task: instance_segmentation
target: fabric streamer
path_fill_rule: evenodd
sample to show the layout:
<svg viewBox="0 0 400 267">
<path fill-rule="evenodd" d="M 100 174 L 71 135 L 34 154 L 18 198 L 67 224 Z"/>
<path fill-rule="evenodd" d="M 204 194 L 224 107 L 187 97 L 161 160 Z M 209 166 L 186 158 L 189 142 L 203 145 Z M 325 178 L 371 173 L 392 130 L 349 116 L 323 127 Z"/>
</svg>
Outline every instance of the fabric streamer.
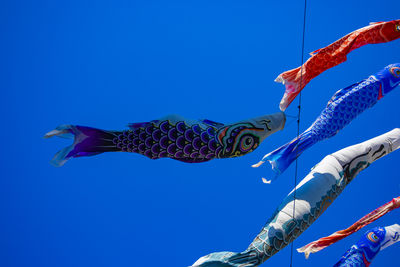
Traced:
<svg viewBox="0 0 400 267">
<path fill-rule="evenodd" d="M 378 219 L 387 213 L 391 211 L 400 207 L 400 197 L 397 197 L 366 215 L 359 220 L 355 223 L 346 229 L 338 231 L 334 233 L 329 236 L 321 238 L 306 245 L 296 250 L 301 253 L 304 253 L 307 260 L 311 252 L 312 253 L 315 253 L 327 247 L 348 236 L 356 232 L 362 228 Z"/>
<path fill-rule="evenodd" d="M 333 267 L 345 267 L 349 266 L 356 267 L 368 267 L 372 261 L 380 251 L 399 241 L 400 241 L 400 225 L 394 223 L 394 225 L 383 227 L 377 227 L 365 233 L 363 237 L 344 254 L 339 261 Z"/>
<path fill-rule="evenodd" d="M 276 174 L 274 178 L 278 176 L 288 168 L 290 164 L 298 158 L 304 151 L 318 142 L 334 136 L 360 114 L 367 109 L 372 107 L 383 97 L 400 84 L 400 63 L 389 65 L 379 72 L 370 76 L 366 79 L 336 92 L 320 115 L 309 128 L 296 138 L 272 152 L 264 156 L 262 160 L 258 163 L 253 165 L 253 167 L 258 167 L 266 161 L 269 161 Z"/>
<path fill-rule="evenodd" d="M 56 154 L 50 163 L 56 166 L 62 166 L 70 158 L 95 155 L 105 152 L 118 151 L 139 153 L 153 159 L 157 159 L 166 157 L 189 163 L 205 162 L 215 158 L 230 158 L 245 155 L 255 150 L 266 137 L 284 128 L 286 118 L 283 112 L 272 114 L 250 119 L 227 125 L 207 120 L 188 120 L 178 115 L 170 115 L 158 120 L 147 122 L 129 124 L 130 129 L 122 131 L 107 131 L 84 126 L 62 125 L 46 134 L 45 138 L 56 136 L 74 139 L 73 144 L 63 149 Z"/>
<path fill-rule="evenodd" d="M 397 128 L 389 132 L 359 144 L 348 147 L 327 156 L 311 170 L 311 171 L 283 201 L 261 231 L 246 250 L 240 253 L 230 252 L 222 252 L 212 253 L 197 260 L 191 267 L 250 267 L 259 265 L 289 244 L 304 232 L 329 206 L 351 181 L 363 170 L 376 160 L 386 155 L 399 148 L 400 144 L 400 129 Z M 296 192 L 296 198 L 294 198 L 294 192 Z"/>
<path fill-rule="evenodd" d="M 296 97 L 303 88 L 314 78 L 326 70 L 346 61 L 347 59 L 347 54 L 356 49 L 367 44 L 375 44 L 389 42 L 400 38 L 400 20 L 392 20 L 394 21 L 371 23 L 370 25 L 357 30 L 347 35 L 327 46 L 310 53 L 311 57 L 300 67 L 287 71 L 279 75 L 275 81 L 284 84 L 286 89 L 283 97 L 280 103 L 280 108 L 283 112 Z"/>
</svg>

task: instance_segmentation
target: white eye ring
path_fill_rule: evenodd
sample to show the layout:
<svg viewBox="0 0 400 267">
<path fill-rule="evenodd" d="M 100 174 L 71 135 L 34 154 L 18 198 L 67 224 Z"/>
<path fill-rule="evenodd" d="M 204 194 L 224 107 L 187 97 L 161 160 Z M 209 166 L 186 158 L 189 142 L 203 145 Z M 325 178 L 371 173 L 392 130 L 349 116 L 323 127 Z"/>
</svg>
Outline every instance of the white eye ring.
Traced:
<svg viewBox="0 0 400 267">
<path fill-rule="evenodd" d="M 396 25 L 396 31 L 400 31 L 400 25 Z"/>
</svg>

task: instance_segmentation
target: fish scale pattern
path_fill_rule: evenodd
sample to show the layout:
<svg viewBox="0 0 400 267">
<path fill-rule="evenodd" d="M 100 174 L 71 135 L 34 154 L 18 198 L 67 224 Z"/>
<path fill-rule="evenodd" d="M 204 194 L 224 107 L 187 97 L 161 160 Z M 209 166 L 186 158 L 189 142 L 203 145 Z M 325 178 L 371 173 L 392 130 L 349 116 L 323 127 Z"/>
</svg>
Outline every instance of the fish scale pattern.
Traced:
<svg viewBox="0 0 400 267">
<path fill-rule="evenodd" d="M 175 123 L 165 120 L 166 121 L 151 122 L 146 125 L 129 130 L 124 131 L 119 134 L 112 141 L 121 151 L 138 153 L 146 156 L 152 159 L 155 159 L 167 157 L 186 162 L 203 162 L 217 157 L 223 147 L 217 141 L 215 137 L 216 133 L 216 129 L 212 127 L 203 128 L 199 124 L 189 125 L 183 121 Z"/>
<path fill-rule="evenodd" d="M 345 88 L 342 96 L 337 99 L 333 98 L 328 104 L 327 108 L 323 110 L 321 114 L 310 128 L 312 134 L 313 142 L 317 142 L 331 137 L 348 124 L 356 117 L 365 110 L 373 106 L 378 100 L 380 84 L 373 75 L 356 86 L 348 89 Z"/>
<path fill-rule="evenodd" d="M 394 20 L 385 22 L 375 23 L 359 29 L 352 32 L 339 39 L 327 46 L 310 53 L 311 57 L 301 66 L 291 70 L 282 73 L 274 80 L 284 84 L 286 89 L 283 97 L 280 103 L 280 108 L 283 112 L 287 108 L 300 92 L 310 81 L 323 72 L 346 61 L 347 59 L 347 55 L 352 51 L 368 44 L 376 44 L 389 42 L 400 38 L 400 20 Z"/>
<path fill-rule="evenodd" d="M 74 139 L 74 143 L 58 152 L 51 162 L 56 166 L 62 166 L 69 158 L 98 155 L 105 152 L 120 151 L 136 153 L 146 156 L 152 159 L 169 158 L 189 163 L 198 163 L 208 161 L 215 158 L 231 158 L 245 155 L 255 150 L 265 138 L 284 127 L 286 119 L 284 113 L 280 112 L 274 114 L 266 115 L 241 121 L 231 124 L 218 123 L 207 119 L 197 120 L 189 120 L 174 114 L 166 116 L 162 119 L 128 124 L 129 129 L 120 131 L 104 130 L 84 126 L 70 125 L 61 125 L 44 136 L 48 138 L 58 136 Z"/>
<path fill-rule="evenodd" d="M 380 71 L 359 82 L 337 91 L 330 100 L 327 105 L 311 126 L 296 138 L 284 145 L 265 155 L 261 161 L 253 166 L 257 167 L 268 160 L 276 174 L 275 178 L 287 169 L 293 161 L 294 161 L 306 150 L 318 142 L 334 136 L 342 129 L 356 118 L 360 114 L 367 109 L 373 106 L 383 97 L 398 86 L 400 83 L 400 63 L 395 63 L 387 66 Z"/>
<path fill-rule="evenodd" d="M 354 245 L 348 250 L 345 253 L 337 263 L 332 267 L 344 267 L 348 266 L 363 267 L 368 267 L 372 261 L 379 252 L 381 248 L 382 243 L 385 239 L 386 230 L 382 227 L 376 227 L 364 234 L 364 236 Z"/>
<path fill-rule="evenodd" d="M 367 168 L 373 162 L 399 148 L 400 144 L 400 129 L 395 129 L 390 132 L 356 145 L 345 148 L 327 156 L 323 160 L 313 167 L 311 172 L 301 181 L 298 186 L 287 195 L 270 218 L 257 236 L 245 251 L 237 253 L 228 251 L 212 253 L 198 259 L 191 267 L 214 267 L 218 266 L 235 267 L 254 267 L 258 266 L 281 250 L 292 242 L 304 232 L 308 227 L 312 225 L 335 200 L 344 190 L 349 183 L 363 170 Z"/>
<path fill-rule="evenodd" d="M 348 266 L 352 266 L 359 267 L 366 266 L 364 261 L 362 252 L 355 247 L 353 247 L 347 252 L 348 254 L 348 258 L 347 258 L 345 263 L 344 264 L 341 262 L 337 263 L 334 267 L 338 267 L 342 266 L 343 267 Z"/>
</svg>

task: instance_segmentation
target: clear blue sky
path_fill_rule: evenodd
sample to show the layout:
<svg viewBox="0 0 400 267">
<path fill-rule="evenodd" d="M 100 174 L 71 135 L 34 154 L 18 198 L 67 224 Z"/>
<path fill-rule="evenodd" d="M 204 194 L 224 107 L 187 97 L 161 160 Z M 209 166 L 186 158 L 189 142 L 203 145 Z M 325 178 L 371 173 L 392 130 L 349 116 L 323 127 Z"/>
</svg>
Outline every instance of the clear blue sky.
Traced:
<svg viewBox="0 0 400 267">
<path fill-rule="evenodd" d="M 3 125 L 0 135 L 2 141 L 0 191 L 0 265 L 8 267 L 131 266 L 188 266 L 200 257 L 214 251 L 242 251 L 247 247 L 282 200 L 293 187 L 294 171 L 293 165 L 272 185 L 263 185 L 260 178 L 271 172 L 268 165 L 255 169 L 249 167 L 265 154 L 292 139 L 296 134 L 296 122 L 289 120 L 286 129 L 269 137 L 254 153 L 235 159 L 214 160 L 203 164 L 188 164 L 168 159 L 153 161 L 141 155 L 125 153 L 108 153 L 89 158 L 72 159 L 63 168 L 55 168 L 48 163 L 55 153 L 71 141 L 60 139 L 43 140 L 42 135 L 60 124 L 78 124 L 107 129 L 124 129 L 126 123 L 148 121 L 173 113 L 190 118 L 204 118 L 225 123 L 276 112 L 285 87 L 273 81 L 278 74 L 300 65 L 303 1 L 155 1 L 59 1 L 6 1 L 0 4 L 1 45 L 0 84 L 3 95 L 0 100 Z M 331 206 L 295 243 L 296 248 L 339 229 L 346 227 L 365 214 L 400 194 L 399 173 L 400 150 L 376 162 L 358 176 Z M 305 54 L 331 43 L 344 35 L 373 21 L 399 19 L 400 1 L 308 1 Z M 400 39 L 391 43 L 366 46 L 352 52 L 345 63 L 327 71 L 310 82 L 303 92 L 301 130 L 306 129 L 320 113 L 334 92 L 366 77 L 391 63 L 400 62 Z M 328 154 L 347 146 L 366 140 L 400 126 L 399 87 L 362 114 L 336 136 L 312 147 L 299 158 L 299 177 L 304 177 L 312 166 Z M 305 260 L 302 254 L 295 253 L 293 266 L 331 266 L 361 236 L 360 232 Z M 380 252 L 373 266 L 398 266 L 399 244 Z M 285 248 L 262 266 L 289 266 L 290 248 Z M 400 223 L 400 211 L 394 211 L 368 227 Z M 296 100 L 286 113 L 294 116 L 296 112 Z"/>
</svg>

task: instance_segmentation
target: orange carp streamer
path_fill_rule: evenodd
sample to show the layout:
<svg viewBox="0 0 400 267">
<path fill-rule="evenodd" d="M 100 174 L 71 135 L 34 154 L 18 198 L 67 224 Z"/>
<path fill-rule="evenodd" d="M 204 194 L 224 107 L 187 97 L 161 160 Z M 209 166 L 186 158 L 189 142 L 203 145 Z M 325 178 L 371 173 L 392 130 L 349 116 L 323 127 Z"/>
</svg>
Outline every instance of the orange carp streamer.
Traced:
<svg viewBox="0 0 400 267">
<path fill-rule="evenodd" d="M 296 250 L 301 253 L 305 253 L 305 257 L 308 259 L 310 253 L 315 253 L 325 248 L 346 237 L 356 232 L 365 226 L 373 222 L 389 212 L 400 207 L 400 196 L 393 199 L 389 202 L 376 209 L 363 217 L 355 223 L 346 229 L 338 231 L 334 233 L 329 236 L 321 238 L 306 245 L 302 247 Z"/>
<path fill-rule="evenodd" d="M 276 82 L 283 83 L 286 88 L 284 95 L 280 103 L 280 108 L 283 112 L 296 97 L 305 86 L 314 78 L 326 70 L 346 61 L 347 59 L 347 54 L 356 49 L 367 44 L 375 44 L 389 42 L 400 38 L 400 20 L 394 20 L 386 22 L 378 22 L 370 23 L 370 25 L 352 32 L 331 44 L 325 47 L 310 53 L 311 57 L 302 66 L 282 73 L 275 79 Z"/>
</svg>

